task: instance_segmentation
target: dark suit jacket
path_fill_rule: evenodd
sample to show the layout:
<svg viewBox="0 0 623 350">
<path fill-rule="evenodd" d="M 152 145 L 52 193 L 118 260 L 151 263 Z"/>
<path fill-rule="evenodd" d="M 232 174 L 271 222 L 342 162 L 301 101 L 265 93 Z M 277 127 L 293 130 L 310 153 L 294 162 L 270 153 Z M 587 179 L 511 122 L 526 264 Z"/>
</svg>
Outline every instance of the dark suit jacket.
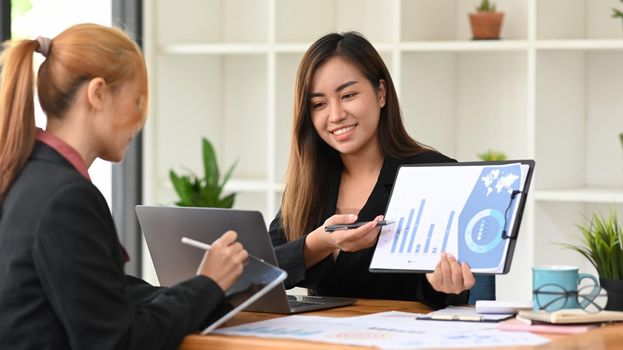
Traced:
<svg viewBox="0 0 623 350">
<path fill-rule="evenodd" d="M 305 270 L 304 259 L 304 237 L 288 243 L 278 215 L 271 224 L 269 229 L 279 265 L 288 272 L 287 288 L 298 286 L 309 288 L 313 294 L 319 295 L 399 300 L 413 300 L 422 302 L 434 308 L 440 308 L 451 304 L 463 304 L 467 302 L 468 291 L 457 295 L 449 295 L 435 291 L 427 281 L 424 274 L 416 273 L 372 273 L 368 270 L 375 247 L 368 248 L 357 252 L 341 252 L 335 260 L 330 256 L 311 268 Z M 403 164 L 454 162 L 456 161 L 436 152 L 428 151 L 408 159 L 398 160 L 389 158 L 385 159 L 377 182 L 370 196 L 358 216 L 358 221 L 368 221 L 385 212 L 398 168 Z M 322 225 L 324 221 L 335 213 L 341 175 L 341 171 L 330 175 L 329 193 L 324 214 L 315 227 Z"/>
<path fill-rule="evenodd" d="M 204 276 L 197 276 L 171 288 L 156 288 L 139 279 L 124 275 L 122 251 L 106 201 L 93 184 L 83 177 L 56 151 L 38 141 L 23 170 L 11 187 L 0 208 L 0 349 L 176 349 L 185 335 L 200 328 L 207 317 L 224 299 L 223 292 L 214 281 Z"/>
</svg>

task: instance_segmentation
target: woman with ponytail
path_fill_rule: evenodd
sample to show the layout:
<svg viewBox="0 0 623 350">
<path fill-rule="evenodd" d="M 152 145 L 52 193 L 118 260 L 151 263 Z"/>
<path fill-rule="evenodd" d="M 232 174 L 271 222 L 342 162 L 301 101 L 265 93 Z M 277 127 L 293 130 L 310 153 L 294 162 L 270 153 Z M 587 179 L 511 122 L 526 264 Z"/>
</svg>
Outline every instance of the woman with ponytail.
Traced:
<svg viewBox="0 0 623 350">
<path fill-rule="evenodd" d="M 241 273 L 247 254 L 231 230 L 215 242 L 209 255 L 205 254 L 196 276 L 170 288 L 156 288 L 139 279 L 123 275 L 123 263 L 128 258 L 119 242 L 106 200 L 90 181 L 87 169 L 96 158 L 117 162 L 121 161 L 133 137 L 142 127 L 146 119 L 147 79 L 145 63 L 139 48 L 122 31 L 93 24 L 72 26 L 53 39 L 40 38 L 9 43 L 1 56 L 0 106 L 0 349 L 176 349 L 186 334 L 202 328 L 224 299 L 223 291 L 230 287 Z M 36 129 L 34 115 L 34 87 L 33 56 L 36 52 L 46 57 L 37 74 L 36 87 L 41 107 L 48 117 L 46 130 Z"/>
</svg>

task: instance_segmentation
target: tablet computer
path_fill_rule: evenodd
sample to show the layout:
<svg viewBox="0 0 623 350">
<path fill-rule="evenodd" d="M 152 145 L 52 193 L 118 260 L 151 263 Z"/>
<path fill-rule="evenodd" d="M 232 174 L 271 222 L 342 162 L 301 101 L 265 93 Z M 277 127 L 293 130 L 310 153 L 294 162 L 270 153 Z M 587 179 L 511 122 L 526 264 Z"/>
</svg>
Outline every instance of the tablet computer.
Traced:
<svg viewBox="0 0 623 350">
<path fill-rule="evenodd" d="M 460 262 L 468 262 L 473 273 L 488 274 L 504 274 L 509 271 L 534 166 L 533 160 L 404 165 L 399 168 L 385 214 L 385 220 L 395 222 L 382 228 L 370 265 L 370 272 L 429 272 L 434 270 L 442 253 L 450 253 Z"/>
<path fill-rule="evenodd" d="M 283 270 L 265 262 L 265 261 L 250 254 L 248 260 L 241 275 L 232 287 L 225 292 L 225 300 L 210 316 L 208 321 L 209 325 L 200 334 L 206 334 L 210 332 L 250 305 L 286 279 L 287 273 Z"/>
</svg>

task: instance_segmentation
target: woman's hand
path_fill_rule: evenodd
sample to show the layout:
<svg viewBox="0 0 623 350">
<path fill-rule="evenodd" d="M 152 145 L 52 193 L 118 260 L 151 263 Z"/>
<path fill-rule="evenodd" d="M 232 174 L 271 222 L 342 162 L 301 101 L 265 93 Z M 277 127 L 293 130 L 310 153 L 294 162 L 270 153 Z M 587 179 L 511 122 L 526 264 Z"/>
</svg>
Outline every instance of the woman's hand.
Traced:
<svg viewBox="0 0 623 350">
<path fill-rule="evenodd" d="M 340 250 L 348 252 L 355 252 L 373 246 L 377 239 L 381 228 L 376 226 L 376 222 L 382 220 L 383 216 L 378 216 L 372 221 L 364 225 L 354 229 L 342 230 L 337 230 L 330 233 L 325 231 L 325 226 L 337 224 L 350 224 L 356 222 L 357 216 L 353 214 L 346 214 L 342 215 L 334 215 L 327 219 L 324 224 L 313 231 L 306 237 L 305 244 L 305 264 L 308 268 L 314 265 L 336 250 Z"/>
<path fill-rule="evenodd" d="M 334 249 L 337 249 L 348 252 L 355 252 L 373 246 L 377 239 L 381 228 L 376 226 L 376 222 L 382 220 L 384 216 L 378 216 L 373 220 L 357 228 L 353 229 L 337 230 L 330 233 L 325 231 L 325 226 L 340 224 L 347 224 L 354 223 L 357 219 L 357 215 L 335 215 L 327 219 L 323 225 L 317 229 L 323 232 L 329 246 Z"/>
<path fill-rule="evenodd" d="M 224 292 L 231 287 L 241 274 L 248 257 L 248 253 L 239 242 L 236 242 L 237 234 L 235 231 L 228 231 L 213 243 L 211 249 L 205 253 L 197 271 L 197 275 L 202 274 L 210 278 L 216 282 Z"/>
<path fill-rule="evenodd" d="M 469 289 L 474 285 L 475 280 L 470 268 L 466 263 L 459 264 L 452 255 L 443 253 L 433 273 L 427 273 L 426 277 L 428 281 L 435 290 L 441 292 L 448 294 L 458 294 L 465 290 Z"/>
</svg>

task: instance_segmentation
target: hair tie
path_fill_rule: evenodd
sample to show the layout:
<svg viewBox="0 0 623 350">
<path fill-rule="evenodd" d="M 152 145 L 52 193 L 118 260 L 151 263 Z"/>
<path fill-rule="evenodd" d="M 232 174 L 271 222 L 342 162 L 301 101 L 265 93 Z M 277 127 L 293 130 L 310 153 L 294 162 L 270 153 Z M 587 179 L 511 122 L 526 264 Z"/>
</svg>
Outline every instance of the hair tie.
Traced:
<svg viewBox="0 0 623 350">
<path fill-rule="evenodd" d="M 39 53 L 45 57 L 48 57 L 50 52 L 51 43 L 51 39 L 39 36 L 34 40 L 39 44 L 38 48 L 35 50 L 38 54 Z"/>
</svg>

